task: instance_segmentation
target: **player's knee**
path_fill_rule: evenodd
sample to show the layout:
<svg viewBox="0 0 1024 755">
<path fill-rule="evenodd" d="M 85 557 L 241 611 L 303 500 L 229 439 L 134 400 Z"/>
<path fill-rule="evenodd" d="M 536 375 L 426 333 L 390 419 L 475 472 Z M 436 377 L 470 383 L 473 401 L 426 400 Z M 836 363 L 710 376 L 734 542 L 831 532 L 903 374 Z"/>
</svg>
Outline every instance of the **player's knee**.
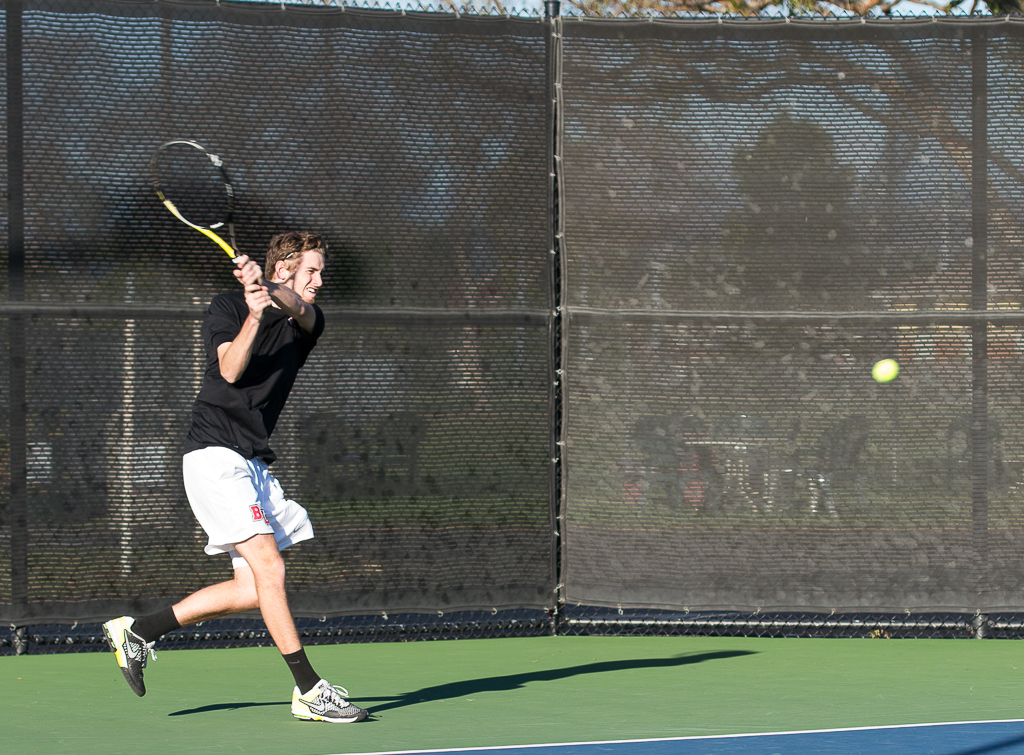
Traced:
<svg viewBox="0 0 1024 755">
<path fill-rule="evenodd" d="M 285 585 L 286 567 L 283 559 L 280 554 L 275 552 L 272 556 L 268 554 L 267 558 L 260 560 L 253 568 L 255 579 L 257 584 L 272 584 Z"/>
<path fill-rule="evenodd" d="M 283 568 L 283 559 L 272 535 L 259 535 L 236 545 L 236 549 L 256 574 L 274 569 Z"/>
</svg>

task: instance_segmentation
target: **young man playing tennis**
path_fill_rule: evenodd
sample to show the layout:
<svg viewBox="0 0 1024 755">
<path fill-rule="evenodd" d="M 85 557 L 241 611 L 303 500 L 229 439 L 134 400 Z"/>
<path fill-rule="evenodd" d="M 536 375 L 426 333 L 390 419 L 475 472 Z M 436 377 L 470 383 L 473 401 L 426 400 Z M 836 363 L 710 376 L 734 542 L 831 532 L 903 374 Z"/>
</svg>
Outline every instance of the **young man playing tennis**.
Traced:
<svg viewBox="0 0 1024 755">
<path fill-rule="evenodd" d="M 279 550 L 314 536 L 306 510 L 286 497 L 267 466 L 277 458 L 267 443 L 298 373 L 324 330 L 324 315 L 314 303 L 326 258 L 319 236 L 295 231 L 275 236 L 270 243 L 263 277 L 256 262 L 239 255 L 234 273 L 245 290 L 219 295 L 211 302 L 201 330 L 207 351 L 207 365 L 201 389 L 195 402 L 183 460 L 184 485 L 192 510 L 210 538 L 205 552 L 230 554 L 235 578 L 202 589 L 161 612 L 137 618 L 125 616 L 104 623 L 103 630 L 125 678 L 136 695 L 145 695 L 143 671 L 147 664 L 147 652 L 161 635 L 183 626 L 259 608 L 269 632 L 296 679 L 290 712 L 299 719 L 334 722 L 359 722 L 367 713 L 346 700 L 347 692 L 326 682 L 315 673 L 300 642 L 285 592 L 285 566 Z"/>
</svg>

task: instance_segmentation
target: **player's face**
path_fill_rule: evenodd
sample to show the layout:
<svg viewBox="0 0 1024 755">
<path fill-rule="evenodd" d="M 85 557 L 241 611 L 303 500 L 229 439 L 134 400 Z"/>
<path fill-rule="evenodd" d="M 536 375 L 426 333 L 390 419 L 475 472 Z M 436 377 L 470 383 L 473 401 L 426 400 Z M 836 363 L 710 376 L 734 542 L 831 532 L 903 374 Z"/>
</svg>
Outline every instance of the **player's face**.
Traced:
<svg viewBox="0 0 1024 755">
<path fill-rule="evenodd" d="M 284 279 L 279 282 L 295 291 L 306 303 L 313 303 L 319 289 L 322 285 L 322 272 L 324 268 L 324 257 L 320 251 L 310 250 L 303 253 L 299 261 L 291 271 L 284 270 L 283 275 Z"/>
</svg>

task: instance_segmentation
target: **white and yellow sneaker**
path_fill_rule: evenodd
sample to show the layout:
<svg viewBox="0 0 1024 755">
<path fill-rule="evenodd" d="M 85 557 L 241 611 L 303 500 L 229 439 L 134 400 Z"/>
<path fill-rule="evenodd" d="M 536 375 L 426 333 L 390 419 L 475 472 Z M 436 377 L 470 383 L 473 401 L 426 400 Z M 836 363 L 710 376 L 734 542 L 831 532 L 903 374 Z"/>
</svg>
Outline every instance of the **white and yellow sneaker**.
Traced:
<svg viewBox="0 0 1024 755">
<path fill-rule="evenodd" d="M 135 621 L 133 617 L 123 616 L 104 623 L 102 628 L 110 649 L 114 652 L 118 665 L 131 689 L 139 696 L 144 696 L 146 691 L 143 676 L 143 671 L 147 665 L 149 653 L 152 653 L 154 658 L 153 647 L 155 643 L 147 643 L 143 638 L 131 631 Z"/>
<path fill-rule="evenodd" d="M 300 694 L 298 687 L 294 687 L 291 706 L 291 712 L 294 717 L 305 720 L 345 723 L 359 722 L 366 718 L 368 712 L 356 706 L 345 699 L 349 693 L 344 688 L 336 687 L 321 679 L 316 686 L 303 695 Z"/>
</svg>

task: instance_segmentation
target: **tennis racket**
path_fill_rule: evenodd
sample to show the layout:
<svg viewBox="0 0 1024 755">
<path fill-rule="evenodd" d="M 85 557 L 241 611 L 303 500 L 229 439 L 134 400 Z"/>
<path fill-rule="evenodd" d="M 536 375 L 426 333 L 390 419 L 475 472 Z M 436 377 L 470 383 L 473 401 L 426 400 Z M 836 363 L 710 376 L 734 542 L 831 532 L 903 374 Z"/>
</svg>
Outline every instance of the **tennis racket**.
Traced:
<svg viewBox="0 0 1024 755">
<path fill-rule="evenodd" d="M 238 254 L 235 240 L 233 219 L 234 207 L 234 189 L 222 160 L 216 155 L 209 152 L 196 142 L 187 140 L 172 140 L 161 145 L 151 158 L 151 177 L 158 197 L 174 217 L 211 239 L 233 260 Z"/>
</svg>

